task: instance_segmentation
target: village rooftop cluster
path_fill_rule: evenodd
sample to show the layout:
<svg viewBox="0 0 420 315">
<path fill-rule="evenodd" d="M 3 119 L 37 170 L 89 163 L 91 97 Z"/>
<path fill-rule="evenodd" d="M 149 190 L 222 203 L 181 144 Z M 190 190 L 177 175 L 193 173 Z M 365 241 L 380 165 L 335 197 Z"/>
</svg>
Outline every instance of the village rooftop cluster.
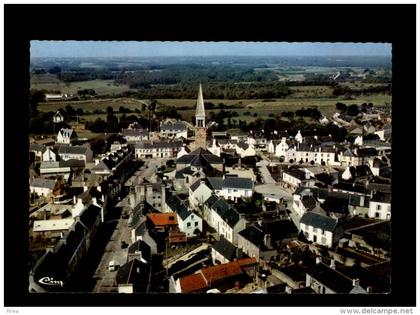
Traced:
<svg viewBox="0 0 420 315">
<path fill-rule="evenodd" d="M 318 133 L 316 128 L 291 134 L 286 130 L 252 130 L 247 134 L 230 134 L 224 131 L 208 132 L 213 122 L 207 119 L 201 84 L 198 91 L 194 125 L 185 121 L 170 119 L 161 122 L 159 130 L 153 131 L 135 122 L 119 133 L 123 141 L 107 142 L 107 153 L 100 155 L 94 154 L 88 142 L 78 137 L 76 129 L 60 127 L 55 138 L 30 139 L 29 150 L 30 199 L 29 218 L 32 254 L 29 292 L 186 293 L 371 294 L 390 292 L 391 153 L 391 115 L 389 107 L 366 107 L 356 124 L 353 117 L 340 113 L 319 119 L 320 126 L 331 122 L 357 136 L 354 142 L 335 142 L 331 135 Z M 65 119 L 58 110 L 53 121 L 58 124 Z M 374 139 L 366 135 L 377 134 Z"/>
</svg>

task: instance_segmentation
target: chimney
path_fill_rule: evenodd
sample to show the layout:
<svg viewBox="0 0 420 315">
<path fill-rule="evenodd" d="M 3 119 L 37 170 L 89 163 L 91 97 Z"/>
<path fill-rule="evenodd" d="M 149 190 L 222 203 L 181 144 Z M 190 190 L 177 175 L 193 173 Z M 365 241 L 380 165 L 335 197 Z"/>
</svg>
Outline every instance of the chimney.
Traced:
<svg viewBox="0 0 420 315">
<path fill-rule="evenodd" d="M 95 165 L 98 165 L 100 161 L 99 159 L 95 159 L 94 162 L 95 160 Z"/>
<path fill-rule="evenodd" d="M 87 186 L 83 186 L 84 193 L 85 192 L 89 189 L 88 188 Z"/>
<path fill-rule="evenodd" d="M 73 198 L 73 204 L 75 205 L 77 201 L 76 195 L 74 195 Z"/>
<path fill-rule="evenodd" d="M 359 286 L 360 284 L 360 280 L 356 278 L 357 279 L 353 279 L 353 286 L 356 287 L 354 286 Z"/>
<path fill-rule="evenodd" d="M 318 264 L 322 263 L 322 259 L 321 256 L 317 256 L 316 259 L 316 264 Z"/>
<path fill-rule="evenodd" d="M 238 168 L 241 168 L 241 158 L 239 158 L 238 161 Z"/>
<path fill-rule="evenodd" d="M 373 294 L 373 288 L 370 286 L 369 285 L 366 289 L 367 293 L 371 294 L 372 292 Z"/>
<path fill-rule="evenodd" d="M 286 285 L 285 289 L 285 293 L 288 294 L 292 294 L 292 288 L 290 286 Z"/>
<path fill-rule="evenodd" d="M 335 270 L 335 261 L 334 257 L 332 258 L 331 259 L 330 264 L 330 268 L 334 270 Z"/>
</svg>

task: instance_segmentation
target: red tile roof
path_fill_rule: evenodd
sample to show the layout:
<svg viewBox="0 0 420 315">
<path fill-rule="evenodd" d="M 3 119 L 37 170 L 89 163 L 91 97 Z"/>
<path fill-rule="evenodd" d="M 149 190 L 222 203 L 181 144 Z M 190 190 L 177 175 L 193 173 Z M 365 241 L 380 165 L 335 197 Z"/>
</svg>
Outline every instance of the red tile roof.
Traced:
<svg viewBox="0 0 420 315">
<path fill-rule="evenodd" d="M 257 262 L 256 258 L 245 258 L 239 260 L 224 264 L 217 265 L 201 269 L 198 273 L 190 275 L 180 278 L 181 289 L 183 293 L 186 293 L 204 289 L 210 287 L 211 283 L 217 281 L 240 275 L 243 273 L 242 268 L 252 265 L 256 264 Z"/>
<path fill-rule="evenodd" d="M 147 214 L 147 216 L 152 222 L 155 226 L 164 226 L 177 225 L 177 217 L 175 212 L 171 212 L 173 213 L 157 213 Z"/>
<path fill-rule="evenodd" d="M 180 278 L 180 282 L 182 293 L 188 293 L 198 291 L 204 289 L 208 287 L 207 283 L 201 273 L 197 273 Z"/>
<path fill-rule="evenodd" d="M 239 275 L 243 273 L 239 263 L 235 261 L 226 264 L 222 264 L 202 269 L 201 272 L 209 283 L 227 278 Z"/>
</svg>

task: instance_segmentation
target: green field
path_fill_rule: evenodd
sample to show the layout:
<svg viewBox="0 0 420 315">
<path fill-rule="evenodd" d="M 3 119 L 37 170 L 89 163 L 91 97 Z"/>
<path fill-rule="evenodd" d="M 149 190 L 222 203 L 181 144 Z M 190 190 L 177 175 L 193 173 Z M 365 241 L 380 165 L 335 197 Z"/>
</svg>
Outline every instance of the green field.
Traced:
<svg viewBox="0 0 420 315">
<path fill-rule="evenodd" d="M 31 89 L 54 91 L 59 91 L 63 94 L 77 94 L 77 91 L 83 89 L 93 89 L 99 95 L 116 95 L 126 91 L 136 91 L 129 88 L 128 85 L 115 85 L 113 80 L 97 80 L 76 82 L 66 83 L 59 80 L 53 75 L 46 74 L 44 75 L 36 75 L 31 77 Z"/>
<path fill-rule="evenodd" d="M 314 106 L 318 108 L 323 115 L 330 116 L 335 112 L 335 103 L 342 102 L 348 105 L 353 104 L 372 103 L 375 105 L 382 105 L 391 104 L 391 96 L 384 94 L 375 94 L 377 95 L 359 97 L 353 100 L 347 100 L 343 98 L 302 98 L 292 98 L 278 99 L 268 102 L 261 100 L 254 100 L 246 99 L 241 100 L 209 99 L 204 101 L 211 102 L 216 105 L 222 103 L 228 106 L 241 106 L 241 108 L 224 109 L 237 112 L 240 116 L 233 119 L 240 120 L 250 121 L 255 120 L 254 113 L 257 113 L 259 118 L 267 118 L 271 114 L 278 116 L 285 111 L 295 111 L 303 107 L 305 108 Z M 108 106 L 113 107 L 114 111 L 118 111 L 119 107 L 123 106 L 132 110 L 137 109 L 141 110 L 145 101 L 138 100 L 131 98 L 120 98 L 116 99 L 98 99 L 79 101 L 53 102 L 44 102 L 39 104 L 39 111 L 55 111 L 68 105 L 76 109 L 81 108 L 92 113 L 96 108 L 105 111 Z M 178 110 L 184 120 L 191 122 L 195 112 L 196 99 L 157 99 L 159 104 L 177 107 L 182 107 L 189 106 L 191 109 Z M 92 114 L 82 116 L 83 119 L 90 120 L 94 120 L 99 117 L 105 119 L 107 114 Z M 220 109 L 208 109 L 207 114 L 212 111 L 217 113 Z M 252 115 L 244 115 L 245 112 L 250 112 Z"/>
</svg>

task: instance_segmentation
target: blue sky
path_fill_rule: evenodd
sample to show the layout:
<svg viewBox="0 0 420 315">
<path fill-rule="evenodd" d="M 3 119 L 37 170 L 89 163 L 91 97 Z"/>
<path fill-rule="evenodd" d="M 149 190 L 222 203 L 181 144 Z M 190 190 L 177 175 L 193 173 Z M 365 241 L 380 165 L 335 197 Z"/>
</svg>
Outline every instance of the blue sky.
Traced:
<svg viewBox="0 0 420 315">
<path fill-rule="evenodd" d="M 337 56 L 351 56 L 355 55 L 370 56 L 391 56 L 392 45 L 388 43 L 300 43 L 272 42 L 141 42 L 129 41 L 125 42 L 111 41 L 31 41 L 31 57 L 130 57 L 135 56 L 139 57 L 162 56 L 225 56 L 229 55 L 242 56 Z"/>
</svg>

